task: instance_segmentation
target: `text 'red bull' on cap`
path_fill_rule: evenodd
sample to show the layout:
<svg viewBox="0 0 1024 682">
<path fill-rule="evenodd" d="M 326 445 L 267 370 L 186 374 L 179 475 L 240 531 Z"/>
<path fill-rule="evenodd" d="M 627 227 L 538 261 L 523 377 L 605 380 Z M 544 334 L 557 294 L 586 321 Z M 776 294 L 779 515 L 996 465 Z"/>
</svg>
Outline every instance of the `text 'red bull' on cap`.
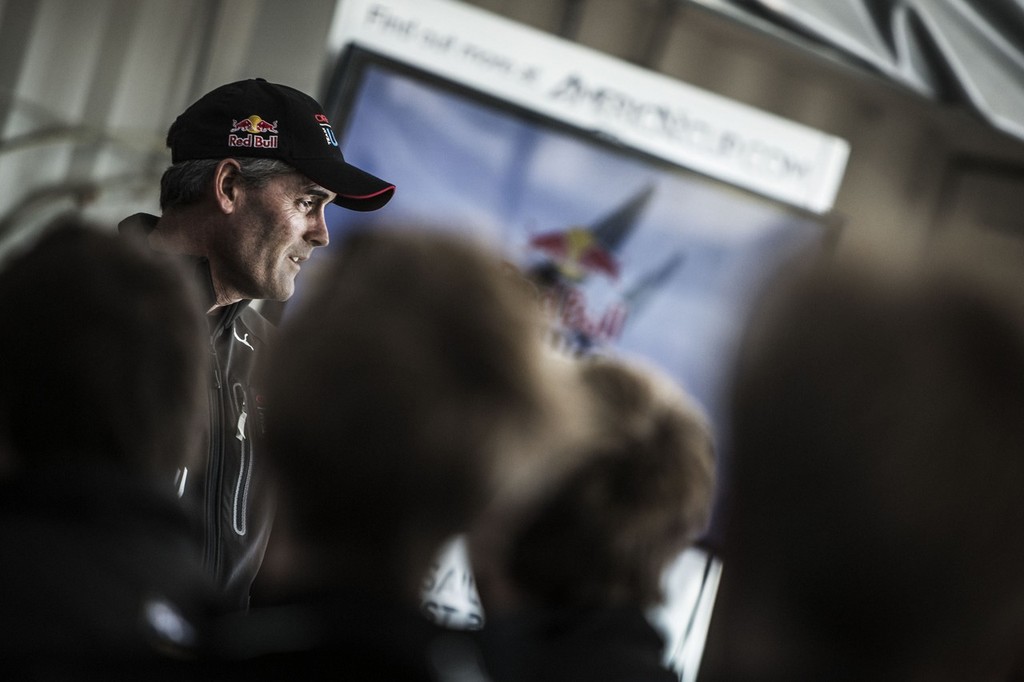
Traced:
<svg viewBox="0 0 1024 682">
<path fill-rule="evenodd" d="M 328 118 L 316 100 L 293 88 L 259 79 L 249 79 L 221 86 L 206 94 L 178 116 L 168 131 L 167 144 L 172 154 L 172 163 L 196 159 L 217 159 L 233 157 L 279 158 L 321 186 L 337 194 L 334 203 L 353 210 L 368 211 L 379 209 L 390 200 L 395 190 L 394 185 L 346 162 Z"/>
</svg>

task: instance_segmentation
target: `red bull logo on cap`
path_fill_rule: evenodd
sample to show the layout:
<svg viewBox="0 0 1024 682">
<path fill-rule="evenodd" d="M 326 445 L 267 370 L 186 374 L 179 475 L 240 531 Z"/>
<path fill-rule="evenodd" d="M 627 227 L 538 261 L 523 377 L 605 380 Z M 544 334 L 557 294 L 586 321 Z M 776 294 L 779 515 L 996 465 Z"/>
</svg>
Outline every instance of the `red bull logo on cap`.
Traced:
<svg viewBox="0 0 1024 682">
<path fill-rule="evenodd" d="M 273 149 L 278 147 L 278 121 L 269 122 L 258 115 L 254 114 L 239 120 L 233 119 L 228 138 L 228 147 L 235 147 L 264 148 Z"/>
</svg>

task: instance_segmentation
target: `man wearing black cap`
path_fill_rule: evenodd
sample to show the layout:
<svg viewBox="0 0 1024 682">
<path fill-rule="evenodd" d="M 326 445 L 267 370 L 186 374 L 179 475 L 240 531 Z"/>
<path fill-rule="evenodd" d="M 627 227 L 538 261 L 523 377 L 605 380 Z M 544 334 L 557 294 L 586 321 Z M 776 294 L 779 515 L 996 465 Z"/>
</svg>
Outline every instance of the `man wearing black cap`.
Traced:
<svg viewBox="0 0 1024 682">
<path fill-rule="evenodd" d="M 155 250 L 191 258 L 207 294 L 211 357 L 209 449 L 205 463 L 196 472 L 180 471 L 178 494 L 202 510 L 205 563 L 222 587 L 244 609 L 265 551 L 273 515 L 272 503 L 261 492 L 260 436 L 265 403 L 250 375 L 273 327 L 248 305 L 252 299 L 285 301 L 294 293 L 294 278 L 314 250 L 330 241 L 323 211 L 329 202 L 357 211 L 374 211 L 389 202 L 395 186 L 346 163 L 324 110 L 314 99 L 292 88 L 256 78 L 224 85 L 203 96 L 176 119 L 166 137 L 173 158 L 161 181 L 161 218 L 140 213 L 121 222 L 122 233 L 139 235 Z"/>
</svg>

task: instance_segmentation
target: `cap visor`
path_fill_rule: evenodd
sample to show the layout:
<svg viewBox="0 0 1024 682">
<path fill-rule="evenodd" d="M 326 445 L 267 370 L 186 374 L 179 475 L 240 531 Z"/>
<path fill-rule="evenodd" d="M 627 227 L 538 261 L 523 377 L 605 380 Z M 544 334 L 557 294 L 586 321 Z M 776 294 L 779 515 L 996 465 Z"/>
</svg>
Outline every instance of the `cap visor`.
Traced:
<svg viewBox="0 0 1024 682">
<path fill-rule="evenodd" d="M 337 195 L 333 203 L 351 210 L 362 211 L 371 211 L 379 209 L 389 202 L 395 191 L 394 185 L 343 161 L 337 162 L 322 160 L 292 160 L 296 168 L 314 181 Z"/>
</svg>

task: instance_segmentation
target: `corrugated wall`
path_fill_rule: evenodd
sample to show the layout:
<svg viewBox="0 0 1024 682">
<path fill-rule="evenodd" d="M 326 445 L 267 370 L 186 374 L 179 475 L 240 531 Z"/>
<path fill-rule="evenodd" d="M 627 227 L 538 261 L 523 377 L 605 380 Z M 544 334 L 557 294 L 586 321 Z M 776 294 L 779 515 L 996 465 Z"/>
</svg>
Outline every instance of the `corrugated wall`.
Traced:
<svg viewBox="0 0 1024 682">
<path fill-rule="evenodd" d="M 0 0 L 0 255 L 51 215 L 76 206 L 108 223 L 134 210 L 156 210 L 159 175 L 170 160 L 162 139 L 173 118 L 200 94 L 220 83 L 256 75 L 287 82 L 312 92 L 318 87 L 323 63 L 323 48 L 335 0 L 305 0 L 289 3 L 254 0 Z"/>
</svg>

